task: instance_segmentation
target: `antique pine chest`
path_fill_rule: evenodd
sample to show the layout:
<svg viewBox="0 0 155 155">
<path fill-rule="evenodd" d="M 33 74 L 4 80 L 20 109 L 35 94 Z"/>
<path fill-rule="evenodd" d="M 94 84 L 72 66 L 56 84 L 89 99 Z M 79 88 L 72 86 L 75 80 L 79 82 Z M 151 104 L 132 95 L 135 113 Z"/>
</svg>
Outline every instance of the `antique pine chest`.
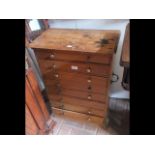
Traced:
<svg viewBox="0 0 155 155">
<path fill-rule="evenodd" d="M 111 78 L 112 70 L 112 63 L 113 55 L 116 50 L 117 45 L 119 37 L 119 31 L 115 30 L 84 30 L 62 29 L 48 29 L 32 42 L 29 47 L 33 48 L 37 58 L 42 74 L 43 80 L 44 80 L 49 99 L 51 102 L 51 107 L 55 113 L 60 114 L 74 118 L 74 117 L 88 121 L 94 122 L 102 125 L 107 113 L 108 103 L 108 95 Z"/>
</svg>

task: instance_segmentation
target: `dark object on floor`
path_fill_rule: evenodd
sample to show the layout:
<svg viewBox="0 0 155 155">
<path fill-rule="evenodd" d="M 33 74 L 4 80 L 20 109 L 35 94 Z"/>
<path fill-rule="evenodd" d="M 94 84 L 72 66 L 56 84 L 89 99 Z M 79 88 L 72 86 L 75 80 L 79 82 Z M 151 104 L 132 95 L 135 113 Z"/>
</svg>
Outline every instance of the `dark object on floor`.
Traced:
<svg viewBox="0 0 155 155">
<path fill-rule="evenodd" d="M 110 102 L 109 113 L 108 115 L 109 119 L 109 126 L 116 130 L 117 133 L 121 135 L 125 135 L 129 134 L 129 111 L 130 113 L 129 108 L 129 101 L 127 100 L 125 100 L 111 99 L 116 101 L 113 102 L 113 101 Z"/>
</svg>

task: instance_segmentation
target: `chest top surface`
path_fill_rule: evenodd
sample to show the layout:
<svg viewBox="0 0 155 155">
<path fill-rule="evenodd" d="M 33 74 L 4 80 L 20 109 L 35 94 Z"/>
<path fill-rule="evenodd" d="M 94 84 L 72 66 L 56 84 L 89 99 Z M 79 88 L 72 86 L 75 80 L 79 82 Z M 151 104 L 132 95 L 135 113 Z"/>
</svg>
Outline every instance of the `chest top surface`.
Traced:
<svg viewBox="0 0 155 155">
<path fill-rule="evenodd" d="M 37 49 L 48 49 L 59 50 L 74 51 L 88 52 L 97 53 L 110 54 L 114 52 L 116 48 L 118 42 L 119 36 L 119 31 L 117 30 L 86 30 L 66 29 L 49 29 L 44 32 L 31 43 L 29 45 L 30 48 Z"/>
</svg>

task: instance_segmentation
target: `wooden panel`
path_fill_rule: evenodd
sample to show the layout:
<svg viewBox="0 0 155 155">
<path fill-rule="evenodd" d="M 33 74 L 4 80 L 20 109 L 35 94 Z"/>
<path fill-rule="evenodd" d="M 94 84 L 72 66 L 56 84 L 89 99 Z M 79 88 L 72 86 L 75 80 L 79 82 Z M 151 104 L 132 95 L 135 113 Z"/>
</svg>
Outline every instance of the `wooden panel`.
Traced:
<svg viewBox="0 0 155 155">
<path fill-rule="evenodd" d="M 96 55 L 97 54 L 91 53 L 86 53 L 80 52 L 76 53 L 72 51 L 62 51 L 56 50 L 40 49 L 35 49 L 35 53 L 38 59 L 43 60 L 52 60 L 67 61 L 71 61 L 88 62 L 99 63 L 106 64 L 110 64 L 112 59 L 112 54 L 108 54 L 106 55 L 100 54 L 100 53 Z"/>
<path fill-rule="evenodd" d="M 26 103 L 28 107 L 31 111 L 33 115 L 33 116 L 35 119 L 37 123 L 37 124 L 41 130 L 45 130 L 46 122 L 42 112 L 40 108 L 39 106 L 38 108 L 38 104 L 36 99 L 27 80 L 26 81 Z"/>
<path fill-rule="evenodd" d="M 44 32 L 28 46 L 32 48 L 55 49 L 59 50 L 76 51 L 101 53 L 106 54 L 113 53 L 119 36 L 119 31 L 113 30 L 88 30 L 62 29 L 49 29 Z"/>
<path fill-rule="evenodd" d="M 99 110 L 94 108 L 90 108 L 83 105 L 83 106 L 68 104 L 69 103 L 64 103 L 62 107 L 63 107 L 63 109 L 75 112 L 83 113 L 89 115 L 94 115 L 102 117 L 104 116 L 104 110 Z M 61 105 L 59 108 L 61 109 Z"/>
<path fill-rule="evenodd" d="M 102 117 L 93 116 L 79 113 L 75 112 L 67 111 L 68 110 L 63 110 L 56 108 L 52 108 L 54 113 L 59 115 L 63 115 L 65 117 L 71 117 L 71 118 L 83 121 L 91 122 L 96 123 L 102 125 L 104 120 L 104 118 Z"/>
<path fill-rule="evenodd" d="M 29 69 L 29 73 L 28 71 L 27 76 L 29 82 L 31 86 L 31 88 L 36 98 L 37 102 L 38 102 L 42 112 L 46 121 L 49 119 L 49 113 L 45 104 L 45 100 L 44 102 L 42 95 L 40 91 L 39 86 L 37 82 L 37 80 L 32 70 L 33 69 Z"/>
<path fill-rule="evenodd" d="M 65 103 L 71 104 L 74 105 L 85 106 L 90 108 L 94 108 L 100 110 L 104 110 L 105 108 L 105 103 L 92 101 L 81 99 L 75 98 L 73 97 L 63 96 L 63 98 L 62 102 Z"/>
<path fill-rule="evenodd" d="M 28 107 L 27 106 L 26 104 L 25 106 L 26 110 L 25 108 L 26 112 L 26 134 L 29 135 L 35 135 L 39 133 L 39 129 L 30 111 Z"/>
<path fill-rule="evenodd" d="M 79 81 L 84 83 L 87 84 L 94 86 L 100 86 L 104 88 L 104 87 L 106 88 L 109 81 L 109 78 L 100 77 L 94 76 L 83 74 L 64 72 L 61 72 L 57 73 L 57 71 L 54 75 L 50 70 L 49 72 L 47 72 L 43 74 L 43 78 L 47 85 L 56 85 L 60 83 L 62 81 L 72 81 L 76 83 L 80 82 Z M 56 76 L 57 74 L 57 78 Z"/>
<path fill-rule="evenodd" d="M 26 105 L 28 110 L 29 108 L 30 113 L 27 112 L 26 114 L 26 118 L 28 114 L 29 118 L 31 113 L 33 119 L 36 124 L 37 128 L 38 126 L 38 130 L 37 134 L 48 134 L 49 131 L 52 131 L 52 129 L 55 123 L 49 115 L 47 108 L 44 101 L 40 90 L 38 85 L 37 80 L 34 73 L 33 72 L 32 68 L 28 68 L 26 71 Z M 32 132 L 26 132 L 32 134 L 32 133 L 36 134 L 36 132 L 33 132 L 32 127 L 29 126 L 35 125 L 33 124 L 32 123 L 32 119 L 27 119 L 26 125 L 26 131 L 27 129 L 28 125 Z"/>
<path fill-rule="evenodd" d="M 66 72 L 81 73 L 89 75 L 104 76 L 110 75 L 110 66 L 108 65 L 93 64 L 85 63 L 68 62 L 58 61 L 44 61 L 40 60 L 39 62 L 41 69 L 43 73 L 43 74 L 48 72 L 51 71 L 56 70 L 62 72 Z M 55 66 L 57 67 L 53 69 L 53 66 Z"/>
<path fill-rule="evenodd" d="M 122 51 L 121 59 L 120 64 L 125 67 L 129 67 L 130 59 L 129 52 L 130 54 L 130 24 L 128 23 L 127 27 L 126 25 L 126 30 L 123 44 Z"/>
<path fill-rule="evenodd" d="M 62 95 L 67 95 L 68 96 L 80 98 L 85 99 L 87 99 L 91 101 L 91 100 L 103 102 L 105 101 L 105 95 L 101 94 L 88 92 L 84 91 L 71 90 L 67 89 L 63 89 L 62 91 Z"/>
<path fill-rule="evenodd" d="M 92 93 L 97 93 L 104 94 L 108 91 L 107 90 L 106 88 L 99 85 L 94 85 L 96 86 L 92 85 L 88 85 L 90 84 L 84 82 L 84 81 L 81 80 L 79 85 L 79 82 L 77 83 L 73 81 L 69 81 L 69 80 L 67 81 L 61 81 L 61 87 L 65 89 L 71 89 L 75 90 L 84 91 Z"/>
<path fill-rule="evenodd" d="M 64 79 L 65 80 L 73 81 L 75 82 L 84 81 L 86 83 L 96 86 L 101 85 L 99 86 L 106 87 L 109 80 L 109 78 L 100 77 L 88 75 L 85 74 L 71 73 L 60 72 L 59 74 L 58 72 L 60 81 Z"/>
</svg>

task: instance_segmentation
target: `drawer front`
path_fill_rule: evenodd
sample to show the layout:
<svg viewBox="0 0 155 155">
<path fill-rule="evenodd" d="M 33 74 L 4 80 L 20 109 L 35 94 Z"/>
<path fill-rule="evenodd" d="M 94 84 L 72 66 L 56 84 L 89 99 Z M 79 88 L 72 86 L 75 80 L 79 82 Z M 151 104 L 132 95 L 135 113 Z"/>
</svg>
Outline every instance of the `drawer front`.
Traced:
<svg viewBox="0 0 155 155">
<path fill-rule="evenodd" d="M 72 105 L 73 104 L 64 103 L 63 109 L 75 112 L 82 113 L 89 115 L 94 115 L 102 117 L 104 117 L 104 110 L 98 110 L 93 108 L 89 108 L 84 106 Z"/>
<path fill-rule="evenodd" d="M 76 105 L 83 106 L 90 108 L 94 108 L 100 110 L 104 110 L 105 108 L 105 102 L 101 103 L 103 102 L 98 102 L 92 101 L 81 99 L 71 97 L 65 96 L 63 96 L 63 100 L 62 101 L 63 103 L 67 103 L 72 105 Z"/>
<path fill-rule="evenodd" d="M 103 87 L 99 86 L 90 86 L 86 83 L 83 81 L 81 81 L 77 83 L 73 81 L 61 81 L 61 85 L 62 89 L 69 89 L 81 91 L 85 91 L 90 93 L 94 93 L 105 94 L 107 93 L 107 89 Z"/>
<path fill-rule="evenodd" d="M 109 79 L 107 78 L 99 78 L 101 79 L 95 77 L 91 77 L 85 78 L 87 77 L 83 78 L 82 75 L 80 78 L 79 74 L 77 77 L 76 74 L 72 76 L 66 75 L 64 76 L 60 74 L 57 75 L 59 75 L 59 79 L 57 81 L 53 81 L 48 79 L 45 79 L 46 89 L 47 89 L 49 93 L 58 92 L 68 89 L 78 91 L 85 91 L 85 93 L 90 93 L 88 94 L 97 93 L 102 95 L 102 96 L 107 94 L 108 82 Z M 97 98 L 102 100 L 103 98 L 98 96 L 94 96 L 94 101 L 96 97 Z"/>
<path fill-rule="evenodd" d="M 73 81 L 71 82 L 79 83 L 79 81 L 85 83 L 94 87 L 95 85 L 96 87 L 99 86 L 105 88 L 107 88 L 109 80 L 109 78 L 100 77 L 88 75 L 76 73 L 62 72 L 58 72 L 60 73 L 55 72 L 53 75 L 53 73 L 49 71 L 49 72 L 44 73 L 43 76 L 44 81 L 48 84 L 46 85 L 52 85 L 60 83 L 62 81 L 63 83 L 68 81 Z"/>
<path fill-rule="evenodd" d="M 80 98 L 85 99 L 87 99 L 91 101 L 95 101 L 104 102 L 105 100 L 105 95 L 101 94 L 94 93 L 83 91 L 71 90 L 67 89 L 63 89 L 62 92 L 63 95 L 67 95 L 68 96 Z"/>
<path fill-rule="evenodd" d="M 48 50 L 44 49 L 44 50 L 39 49 L 35 49 L 35 53 L 38 59 L 43 60 L 54 60 L 71 61 L 88 62 L 95 63 L 110 64 L 112 60 L 112 54 L 106 55 L 104 55 L 100 53 L 97 54 L 95 53 L 90 54 L 92 53 L 75 52 L 71 51 L 62 51 Z"/>
<path fill-rule="evenodd" d="M 94 86 L 98 86 L 98 85 L 102 87 L 107 87 L 109 80 L 109 78 L 100 77 L 88 75 L 84 74 L 74 73 L 71 73 L 61 72 L 57 74 L 59 74 L 59 78 L 62 82 L 62 80 L 67 81 L 67 80 L 72 81 L 79 83 L 80 80 L 80 82 L 83 81 L 88 84 Z"/>
<path fill-rule="evenodd" d="M 104 118 L 102 117 L 93 116 L 80 113 L 74 112 L 69 111 L 56 108 L 52 108 L 53 112 L 58 115 L 63 115 L 64 118 L 64 116 L 67 117 L 75 119 L 82 121 L 96 123 L 100 125 L 102 125 L 104 121 Z"/>
<path fill-rule="evenodd" d="M 77 73 L 81 73 L 89 75 L 104 76 L 109 76 L 110 74 L 110 66 L 108 65 L 95 64 L 83 63 L 68 62 L 58 61 L 39 61 L 40 67 L 42 71 L 43 75 L 44 74 L 48 72 L 55 72 L 53 71 L 60 72 L 68 72 Z"/>
</svg>

